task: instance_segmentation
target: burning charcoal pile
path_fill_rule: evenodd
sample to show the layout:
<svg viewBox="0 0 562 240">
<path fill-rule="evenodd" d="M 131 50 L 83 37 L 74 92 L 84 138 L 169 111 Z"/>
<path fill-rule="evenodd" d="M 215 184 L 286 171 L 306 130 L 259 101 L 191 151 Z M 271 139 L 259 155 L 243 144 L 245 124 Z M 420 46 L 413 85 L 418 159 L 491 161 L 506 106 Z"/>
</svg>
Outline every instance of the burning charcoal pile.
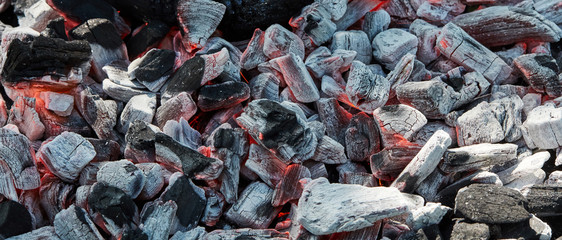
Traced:
<svg viewBox="0 0 562 240">
<path fill-rule="evenodd" d="M 117 239 L 122 240 L 219 240 L 265 239 L 286 240 L 503 239 L 562 239 L 562 2 L 556 0 L 136 0 L 1 0 L 0 5 L 0 94 L 0 239 L 21 240 Z"/>
</svg>

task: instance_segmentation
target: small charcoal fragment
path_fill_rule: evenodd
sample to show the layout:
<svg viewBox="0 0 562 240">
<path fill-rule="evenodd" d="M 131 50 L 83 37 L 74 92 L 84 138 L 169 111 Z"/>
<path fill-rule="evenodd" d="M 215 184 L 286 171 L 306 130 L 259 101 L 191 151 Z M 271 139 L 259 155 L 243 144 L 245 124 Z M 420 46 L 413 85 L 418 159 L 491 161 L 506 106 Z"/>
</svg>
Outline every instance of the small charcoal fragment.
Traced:
<svg viewBox="0 0 562 240">
<path fill-rule="evenodd" d="M 217 159 L 208 157 L 194 150 L 179 143 L 166 134 L 160 132 L 155 134 L 156 154 L 156 161 L 169 166 L 183 171 L 184 174 L 189 177 L 193 177 L 196 179 L 212 180 L 218 178 L 224 167 L 223 162 Z"/>
<path fill-rule="evenodd" d="M 144 205 L 143 210 L 141 214 L 142 230 L 148 237 L 148 239 L 165 239 L 169 237 L 172 228 L 175 215 L 178 207 L 174 201 L 160 202 L 162 201 L 154 201 L 156 202 L 151 202 Z"/>
<path fill-rule="evenodd" d="M 251 102 L 242 114 L 236 120 L 240 126 L 248 130 L 249 134 L 263 146 L 275 150 L 280 158 L 286 161 L 301 162 L 309 158 L 314 154 L 318 141 L 311 128 L 294 112 L 280 104 L 269 100 L 262 99 Z"/>
<path fill-rule="evenodd" d="M 227 108 L 234 106 L 246 100 L 250 97 L 250 89 L 248 85 L 242 82 L 229 81 L 229 82 L 203 86 L 200 90 L 197 103 L 199 108 L 203 111 L 211 111 L 220 109 Z"/>
<path fill-rule="evenodd" d="M 554 58 L 548 55 L 542 54 L 526 54 L 518 57 L 513 60 L 514 65 L 520 70 L 524 77 L 524 78 L 534 90 L 540 93 L 545 93 L 553 97 L 558 97 L 562 95 L 562 83 L 558 77 L 559 68 Z"/>
<path fill-rule="evenodd" d="M 358 61 L 353 61 L 347 80 L 347 84 L 345 88 L 345 91 L 351 103 L 362 111 L 370 112 L 385 105 L 389 97 L 390 84 L 387 79 L 377 74 L 372 73 L 370 69 L 364 64 Z"/>
<path fill-rule="evenodd" d="M 152 122 L 153 119 L 156 112 L 156 94 L 142 94 L 132 97 L 127 103 L 123 109 L 120 116 L 119 125 L 121 126 L 120 131 L 122 133 L 126 133 L 131 123 L 137 120 L 148 122 Z"/>
<path fill-rule="evenodd" d="M 386 181 L 391 181 L 395 180 L 402 171 L 410 162 L 416 155 L 420 151 L 421 147 L 416 145 L 409 145 L 407 146 L 394 146 L 385 148 L 379 152 L 370 156 L 370 164 L 373 175 L 379 179 Z"/>
<path fill-rule="evenodd" d="M 88 205 L 91 211 L 100 215 L 106 228 L 110 233 L 115 234 L 120 231 L 120 229 L 132 226 L 135 219 L 138 219 L 138 210 L 135 204 L 129 195 L 122 191 L 121 189 L 107 185 L 103 183 L 95 183 L 93 186 L 88 197 Z M 95 221 L 97 217 L 93 217 Z"/>
<path fill-rule="evenodd" d="M 130 64 L 128 68 L 128 72 L 131 78 L 135 78 L 152 92 L 158 91 L 165 83 L 169 76 L 173 73 L 176 56 L 175 52 L 169 50 L 151 49 L 142 57 L 137 59 Z"/>
<path fill-rule="evenodd" d="M 367 160 L 369 156 L 379 151 L 381 143 L 380 138 L 380 131 L 374 120 L 365 113 L 362 112 L 355 115 L 350 121 L 345 134 L 345 145 L 347 156 L 353 161 L 362 161 Z"/>
<path fill-rule="evenodd" d="M 468 171 L 490 166 L 501 164 L 516 158 L 517 152 L 517 145 L 513 144 L 493 144 L 483 143 L 457 148 L 452 148 L 447 150 L 444 155 L 444 161 L 441 169 L 447 172 L 455 172 Z"/>
<path fill-rule="evenodd" d="M 319 92 L 312 78 L 306 68 L 301 57 L 291 53 L 284 56 L 271 60 L 274 64 L 278 66 L 279 70 L 282 74 L 284 80 L 293 94 L 295 98 L 299 101 L 303 103 L 308 103 L 316 101 L 320 98 Z"/>
<path fill-rule="evenodd" d="M 264 35 L 263 52 L 265 56 L 271 59 L 284 56 L 292 53 L 301 59 L 304 59 L 304 46 L 302 40 L 296 35 L 290 31 L 278 24 L 274 24 L 266 29 Z"/>
<path fill-rule="evenodd" d="M 246 161 L 245 166 L 256 174 L 266 183 L 273 188 L 282 180 L 284 171 L 289 165 L 278 158 L 271 152 L 267 149 L 259 145 L 255 144 L 251 144 L 249 148 L 248 160 Z"/>
<path fill-rule="evenodd" d="M 8 172 L 5 177 L 8 177 L 7 182 L 8 182 L 18 189 L 27 190 L 34 189 L 40 186 L 40 176 L 35 163 L 34 162 L 34 151 L 29 140 L 23 135 L 13 131 L 4 128 L 0 128 L 0 163 L 4 172 Z"/>
<path fill-rule="evenodd" d="M 538 216 L 558 215 L 562 214 L 562 186 L 535 185 L 530 187 L 530 188 L 527 194 L 525 195 L 529 202 L 528 211 Z"/>
<path fill-rule="evenodd" d="M 55 217 L 54 223 L 53 223 L 56 234 L 63 240 L 80 239 L 80 238 L 89 239 L 97 239 L 99 240 L 104 239 L 96 227 L 94 223 L 90 218 L 85 210 L 81 208 L 74 205 L 71 205 L 70 207 L 58 213 Z"/>
<path fill-rule="evenodd" d="M 391 185 L 406 193 L 413 192 L 421 183 L 427 177 L 435 170 L 445 151 L 451 144 L 451 138 L 446 132 L 439 130 L 432 136 L 400 174 Z"/>
<path fill-rule="evenodd" d="M 240 197 L 225 214 L 226 218 L 231 221 L 242 227 L 263 228 L 267 228 L 281 209 L 273 207 L 271 204 L 273 197 L 273 189 L 269 188 L 266 184 L 259 182 L 254 182 L 247 187 L 242 193 Z"/>
<path fill-rule="evenodd" d="M 297 164 L 293 164 L 286 168 L 283 178 L 277 185 L 274 190 L 272 198 L 272 205 L 275 207 L 284 205 L 291 200 L 298 199 L 301 195 L 303 190 L 303 186 L 298 182 L 302 179 L 307 178 L 311 178 L 310 171 L 305 167 L 301 165 Z"/>
<path fill-rule="evenodd" d="M 159 164 L 155 163 L 140 163 L 134 165 L 141 170 L 146 180 L 141 192 L 138 196 L 139 199 L 151 199 L 157 195 L 164 186 L 165 182 L 164 175 L 164 169 Z"/>
<path fill-rule="evenodd" d="M 489 226 L 483 223 L 473 223 L 461 222 L 457 222 L 453 227 L 451 235 L 451 240 L 455 240 L 476 239 L 490 239 L 490 231 Z"/>
<path fill-rule="evenodd" d="M 371 43 L 366 33 L 362 31 L 355 30 L 353 31 L 345 31 L 337 32 L 334 34 L 330 48 L 333 52 L 337 49 L 351 50 L 357 52 L 356 60 L 368 65 L 371 61 L 372 56 L 370 52 L 371 52 Z"/>
<path fill-rule="evenodd" d="M 365 14 L 365 19 L 362 26 L 362 30 L 367 33 L 369 38 L 369 42 L 372 42 L 375 36 L 387 29 L 391 21 L 390 16 L 385 10 L 379 10 L 377 11 L 369 12 Z"/>
<path fill-rule="evenodd" d="M 547 149 L 555 149 L 562 145 L 562 140 L 557 136 L 562 136 L 562 108 L 558 108 L 550 104 L 545 104 L 547 105 L 538 106 L 529 113 L 526 120 L 523 124 L 521 129 L 523 133 L 523 136 L 528 147 L 532 149 L 536 148 Z"/>
<path fill-rule="evenodd" d="M 116 187 L 122 190 L 129 195 L 133 199 L 137 197 L 140 193 L 145 185 L 146 181 L 145 177 L 141 170 L 136 167 L 133 163 L 126 159 L 124 160 L 116 161 L 107 163 L 102 166 L 97 173 L 97 182 L 106 184 L 110 186 Z"/>
<path fill-rule="evenodd" d="M 96 133 L 96 134 L 100 139 L 117 140 L 117 137 L 114 128 L 117 122 L 117 103 L 113 100 L 105 100 L 95 93 L 93 89 L 87 87 L 84 89 L 79 89 L 75 97 L 75 101 L 77 108 L 80 113 Z"/>
<path fill-rule="evenodd" d="M 427 123 L 427 120 L 423 114 L 416 109 L 406 105 L 400 104 L 398 105 L 389 105 L 376 109 L 373 113 L 374 117 L 378 122 L 381 128 L 383 128 L 388 131 L 399 134 L 407 139 L 412 139 L 415 134 L 420 129 Z"/>
<path fill-rule="evenodd" d="M 175 140 L 188 147 L 194 150 L 197 150 L 201 144 L 201 134 L 196 130 L 191 127 L 185 118 L 181 117 L 179 121 L 172 120 L 168 120 L 164 126 L 162 130 L 164 133 L 170 136 Z"/>
<path fill-rule="evenodd" d="M 177 218 L 177 225 L 180 225 L 179 230 L 187 231 L 195 228 L 201 217 L 205 209 L 206 203 L 206 199 L 204 190 L 198 187 L 189 179 L 184 175 L 180 173 L 175 173 L 170 178 L 170 182 L 168 186 L 164 191 L 160 197 L 162 201 L 166 202 L 171 200 L 175 202 L 177 206 L 176 216 Z"/>
<path fill-rule="evenodd" d="M 197 105 L 193 100 L 190 94 L 185 92 L 181 92 L 164 103 L 157 109 L 155 117 L 157 125 L 163 128 L 167 121 L 172 120 L 178 121 L 182 118 L 187 120 L 191 118 L 196 113 L 197 109 Z"/>
<path fill-rule="evenodd" d="M 317 2 L 302 9 L 301 14 L 297 17 L 293 17 L 289 23 L 295 30 L 296 28 L 295 34 L 300 37 L 307 49 L 311 48 L 315 46 L 319 46 L 329 41 L 336 30 L 336 24 L 330 20 L 332 17 L 328 9 L 323 5 Z"/>
<path fill-rule="evenodd" d="M 184 91 L 190 93 L 194 91 L 200 87 L 202 83 L 203 78 L 205 69 L 205 61 L 201 56 L 196 56 L 184 62 L 181 66 L 170 78 L 162 94 L 169 98 L 174 96 Z"/>
<path fill-rule="evenodd" d="M 392 70 L 396 65 L 401 58 L 408 53 L 415 55 L 418 45 L 418 40 L 415 35 L 409 33 L 403 30 L 391 28 L 378 34 L 374 37 L 372 43 L 373 53 L 374 59 L 384 64 L 387 69 Z"/>
<path fill-rule="evenodd" d="M 7 120 L 7 124 L 13 124 L 17 126 L 19 130 L 31 140 L 33 141 L 38 140 L 42 138 L 45 130 L 45 125 L 42 123 L 36 110 L 36 98 L 17 97 L 15 102 L 10 110 L 10 114 Z"/>
</svg>

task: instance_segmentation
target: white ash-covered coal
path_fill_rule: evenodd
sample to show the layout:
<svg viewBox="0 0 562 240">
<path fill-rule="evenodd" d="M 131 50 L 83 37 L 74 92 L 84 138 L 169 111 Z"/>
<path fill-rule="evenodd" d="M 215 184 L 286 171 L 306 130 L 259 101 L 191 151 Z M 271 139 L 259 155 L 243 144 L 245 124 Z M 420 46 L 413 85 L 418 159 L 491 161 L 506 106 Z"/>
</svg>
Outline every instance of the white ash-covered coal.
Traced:
<svg viewBox="0 0 562 240">
<path fill-rule="evenodd" d="M 558 239 L 562 238 L 562 5 L 560 0 L 0 0 L 0 239 L 21 240 L 113 239 L 118 240 L 377 240 L 414 239 Z"/>
</svg>

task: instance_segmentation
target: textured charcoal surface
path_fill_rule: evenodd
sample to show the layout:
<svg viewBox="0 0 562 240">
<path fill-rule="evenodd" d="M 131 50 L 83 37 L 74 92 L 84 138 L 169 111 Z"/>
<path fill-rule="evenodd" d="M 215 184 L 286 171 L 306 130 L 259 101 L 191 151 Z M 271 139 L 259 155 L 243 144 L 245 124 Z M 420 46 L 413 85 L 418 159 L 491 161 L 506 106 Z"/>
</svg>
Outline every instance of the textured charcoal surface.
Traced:
<svg viewBox="0 0 562 240">
<path fill-rule="evenodd" d="M 88 205 L 93 211 L 98 212 L 104 217 L 113 221 L 116 225 L 120 226 L 132 224 L 133 218 L 136 214 L 136 206 L 130 196 L 120 189 L 103 183 L 97 183 L 92 188 L 88 197 Z"/>
<path fill-rule="evenodd" d="M 473 184 L 459 191 L 455 200 L 455 213 L 473 221 L 491 224 L 505 224 L 522 222 L 530 218 L 531 214 L 526 209 L 529 203 L 522 194 L 516 190 L 505 187 L 498 186 L 487 184 Z"/>
<path fill-rule="evenodd" d="M 200 87 L 204 72 L 205 62 L 203 58 L 197 56 L 185 62 L 181 66 L 168 81 L 168 84 L 165 93 L 172 95 L 184 91 L 188 92 L 192 92 Z"/>
<path fill-rule="evenodd" d="M 0 0 L 0 81 L 0 239 L 19 240 L 115 239 L 130 240 L 268 240 L 525 239 L 560 239 L 562 235 L 562 71 L 562 9 L 558 0 L 149 0 Z"/>
<path fill-rule="evenodd" d="M 218 160 L 211 158 L 205 156 L 200 153 L 185 146 L 174 140 L 169 136 L 162 133 L 155 133 L 155 143 L 158 144 L 157 147 L 161 146 L 171 150 L 181 161 L 181 169 L 187 176 L 191 177 L 203 171 L 207 168 L 211 167 Z"/>
<path fill-rule="evenodd" d="M 114 26 L 110 21 L 106 19 L 99 19 L 91 19 L 73 29 L 69 32 L 70 38 L 77 40 L 85 40 L 91 43 L 95 43 L 100 45 L 105 48 L 110 49 L 114 49 L 119 47 L 123 43 L 120 38 L 118 33 Z"/>
<path fill-rule="evenodd" d="M 89 44 L 84 41 L 65 41 L 61 39 L 50 38 L 39 36 L 30 43 L 23 42 L 17 39 L 13 41 L 7 51 L 7 58 L 2 73 L 3 81 L 12 82 L 17 82 L 23 80 L 21 78 L 40 77 L 46 74 L 52 74 L 56 76 L 64 76 L 68 74 L 69 67 L 74 67 L 79 66 L 85 62 L 89 61 L 91 54 L 91 50 Z"/>
</svg>

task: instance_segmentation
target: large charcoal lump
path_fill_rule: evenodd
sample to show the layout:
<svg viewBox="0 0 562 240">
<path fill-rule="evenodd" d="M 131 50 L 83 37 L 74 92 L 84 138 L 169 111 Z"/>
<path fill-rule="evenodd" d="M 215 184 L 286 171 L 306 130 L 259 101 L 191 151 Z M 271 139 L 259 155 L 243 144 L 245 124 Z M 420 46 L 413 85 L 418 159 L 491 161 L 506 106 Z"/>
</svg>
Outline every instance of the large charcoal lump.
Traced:
<svg viewBox="0 0 562 240">
<path fill-rule="evenodd" d="M 455 201 L 455 213 L 473 221 L 491 224 L 508 224 L 521 222 L 532 217 L 526 209 L 528 202 L 525 198 L 519 191 L 505 187 L 488 184 L 473 184 L 458 191 Z"/>
<path fill-rule="evenodd" d="M 248 130 L 250 135 L 263 146 L 278 153 L 282 159 L 289 160 L 296 162 L 301 162 L 310 158 L 314 154 L 318 141 L 311 128 L 294 112 L 283 105 L 273 101 L 265 99 L 259 99 L 251 102 L 241 116 L 236 119 L 240 126 Z"/>
<path fill-rule="evenodd" d="M 9 46 L 5 63 L 2 73 L 3 80 L 9 82 L 17 82 L 24 78 L 37 77 L 41 77 L 45 75 L 51 75 L 64 76 L 68 74 L 70 67 L 76 67 L 90 60 L 91 52 L 90 45 L 85 41 L 78 40 L 74 41 L 65 41 L 61 39 L 43 37 L 39 36 L 30 43 L 28 43 L 15 39 Z"/>
<path fill-rule="evenodd" d="M 256 28 L 266 29 L 269 26 L 275 23 L 279 23 L 286 24 L 293 15 L 297 15 L 303 7 L 313 2 L 310 0 L 287 0 L 283 1 L 275 0 L 216 0 L 227 6 L 226 12 L 218 29 L 222 30 L 225 36 L 229 40 L 240 40 L 249 39 Z"/>
</svg>

